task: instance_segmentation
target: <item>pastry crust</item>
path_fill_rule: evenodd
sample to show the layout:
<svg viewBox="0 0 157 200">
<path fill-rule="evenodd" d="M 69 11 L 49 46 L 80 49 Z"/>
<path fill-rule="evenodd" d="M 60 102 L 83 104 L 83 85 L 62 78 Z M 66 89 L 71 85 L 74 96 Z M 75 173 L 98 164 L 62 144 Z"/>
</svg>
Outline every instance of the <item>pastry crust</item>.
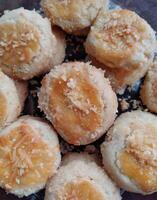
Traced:
<svg viewBox="0 0 157 200">
<path fill-rule="evenodd" d="M 107 134 L 108 135 L 107 139 L 101 146 L 101 150 L 103 158 L 103 163 L 105 168 L 119 187 L 131 192 L 139 193 L 144 195 L 153 193 L 157 191 L 157 150 L 157 117 L 153 114 L 141 111 L 131 111 L 123 114 L 117 119 L 112 127 Z"/>
<path fill-rule="evenodd" d="M 90 56 L 92 56 L 105 65 L 112 68 L 119 68 L 134 71 L 139 71 L 147 70 L 152 63 L 156 46 L 155 33 L 148 23 L 134 12 L 127 10 L 112 10 L 108 12 L 101 10 L 94 23 L 87 38 L 85 45 L 86 51 Z"/>
<path fill-rule="evenodd" d="M 144 81 L 144 83 L 141 89 L 140 93 L 143 104 L 147 106 L 150 111 L 157 113 L 157 62 L 154 62 L 154 63 L 150 69 L 149 70 Z"/>
<path fill-rule="evenodd" d="M 134 69 L 130 68 L 114 68 L 108 67 L 105 65 L 97 61 L 95 58 L 91 57 L 90 58 L 92 62 L 92 65 L 97 66 L 95 67 L 100 68 L 104 70 L 105 72 L 105 77 L 108 78 L 114 91 L 117 93 L 123 89 L 124 89 L 128 86 L 132 86 L 146 74 L 147 70 L 146 68 L 138 68 Z"/>
<path fill-rule="evenodd" d="M 79 145 L 87 144 L 92 142 L 96 140 L 105 133 L 108 129 L 113 123 L 116 116 L 117 106 L 117 99 L 115 94 L 112 89 L 108 80 L 104 78 L 104 74 L 102 70 L 97 69 L 93 66 L 88 63 L 78 62 L 71 62 L 69 63 L 65 63 L 52 69 L 50 73 L 46 75 L 42 82 L 42 86 L 40 90 L 39 97 L 39 105 L 46 115 L 46 116 L 51 122 L 54 126 L 58 133 L 68 142 L 72 144 Z"/>
<path fill-rule="evenodd" d="M 0 27 L 1 31 L 0 36 L 0 68 L 7 74 L 12 77 L 16 79 L 21 79 L 26 80 L 30 79 L 35 76 L 38 76 L 44 73 L 49 71 L 53 66 L 62 62 L 65 56 L 65 44 L 64 35 L 59 35 L 58 31 L 53 32 L 51 29 L 51 25 L 47 18 L 44 18 L 34 11 L 30 11 L 23 8 L 20 8 L 15 10 L 10 11 L 6 11 L 0 19 Z"/>
<path fill-rule="evenodd" d="M 81 0 L 76 0 L 78 1 L 72 0 L 61 0 L 63 1 L 57 0 L 41 0 L 41 5 L 44 10 L 44 11 L 48 18 L 50 18 L 53 25 L 57 25 L 61 27 L 62 29 L 68 33 L 78 35 L 87 35 L 88 32 L 91 25 L 95 19 L 100 9 L 103 8 L 106 10 L 108 6 L 108 0 L 85 0 L 87 1 Z"/>
<path fill-rule="evenodd" d="M 23 82 L 16 82 L 14 81 L 2 72 L 0 70 L 0 129 L 7 125 L 11 122 L 15 120 L 20 114 L 23 109 L 25 100 L 27 96 L 28 93 L 27 88 L 27 83 Z"/>
<path fill-rule="evenodd" d="M 52 178 L 48 183 L 46 189 L 45 200 L 67 200 L 71 199 L 80 200 L 119 200 L 121 199 L 120 195 L 119 190 L 109 178 L 104 171 L 100 166 L 96 164 L 96 162 L 92 157 L 87 154 L 81 153 L 80 154 L 76 153 L 72 153 L 67 156 L 63 159 L 63 164 L 59 170 L 57 175 Z"/>
<path fill-rule="evenodd" d="M 38 191 L 44 187 L 48 179 L 49 178 L 56 173 L 56 171 L 60 163 L 60 157 L 59 142 L 56 134 L 51 126 L 50 126 L 39 118 L 28 116 L 24 116 L 19 119 L 10 125 L 3 129 L 0 133 L 0 187 L 4 188 L 8 192 L 18 196 L 19 197 L 27 196 Z"/>
</svg>

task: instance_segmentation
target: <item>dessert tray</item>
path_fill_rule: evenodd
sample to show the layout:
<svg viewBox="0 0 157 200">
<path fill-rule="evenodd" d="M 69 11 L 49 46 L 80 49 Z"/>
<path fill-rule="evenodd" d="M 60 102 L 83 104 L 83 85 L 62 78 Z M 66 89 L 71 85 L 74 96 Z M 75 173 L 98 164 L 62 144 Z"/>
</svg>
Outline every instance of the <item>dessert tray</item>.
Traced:
<svg viewBox="0 0 157 200">
<path fill-rule="evenodd" d="M 149 22 L 155 31 L 157 31 L 157 1 L 153 0 L 112 0 L 110 3 L 110 9 L 126 8 L 137 12 L 141 16 Z M 141 100 L 139 98 L 139 89 L 141 84 L 143 80 L 140 80 L 132 87 L 127 88 L 123 94 L 118 94 L 119 110 L 119 114 L 127 110 L 134 110 L 139 109 L 143 110 L 147 109 L 142 104 Z M 87 61 L 87 56 L 85 52 L 83 44 L 86 38 L 82 37 L 78 37 L 70 35 L 67 35 L 66 38 L 67 45 L 65 61 Z M 42 77 L 37 78 L 33 78 L 32 80 L 29 80 L 29 94 L 24 107 L 23 114 L 27 114 L 35 116 L 43 117 L 44 119 L 44 115 L 39 109 L 37 103 L 37 93 L 41 85 L 40 84 Z M 38 12 L 42 14 L 42 11 L 39 4 L 40 0 L 0 0 L 0 13 L 2 14 L 4 10 L 11 10 L 19 7 L 23 7 L 30 10 L 34 9 L 38 11 Z M 95 152 L 99 155 L 99 146 L 102 142 L 104 138 L 105 137 L 101 138 L 97 141 L 89 145 L 85 146 L 76 147 L 68 144 L 60 138 L 61 149 L 62 155 L 66 154 L 68 152 L 80 152 L 84 151 L 89 152 Z M 157 194 L 150 195 L 146 196 L 139 195 L 122 191 L 123 200 L 157 200 Z M 44 190 L 24 198 L 21 199 L 25 200 L 44 200 Z M 14 196 L 10 194 L 6 194 L 4 190 L 0 189 L 0 200 L 16 200 L 20 199 Z M 126 108 L 123 102 L 125 101 L 127 105 Z"/>
</svg>

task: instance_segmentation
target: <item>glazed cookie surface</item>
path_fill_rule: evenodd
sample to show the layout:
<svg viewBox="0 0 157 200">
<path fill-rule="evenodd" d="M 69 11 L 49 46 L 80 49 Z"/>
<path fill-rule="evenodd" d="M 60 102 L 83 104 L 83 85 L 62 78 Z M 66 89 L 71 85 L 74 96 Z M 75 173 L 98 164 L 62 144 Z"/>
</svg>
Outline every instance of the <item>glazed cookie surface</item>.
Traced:
<svg viewBox="0 0 157 200">
<path fill-rule="evenodd" d="M 154 63 L 150 69 L 149 70 L 145 78 L 145 80 L 143 86 L 142 86 L 140 94 L 143 104 L 146 105 L 149 110 L 153 112 L 157 113 L 157 62 L 154 62 Z"/>
<path fill-rule="evenodd" d="M 65 45 L 64 36 L 60 37 L 52 32 L 50 23 L 48 19 L 44 18 L 36 12 L 27 10 L 23 8 L 20 8 L 15 10 L 9 11 L 5 11 L 3 16 L 0 19 L 0 30 L 1 28 L 0 37 L 0 68 L 7 74 L 12 77 L 16 79 L 20 79 L 27 80 L 35 76 L 37 76 L 50 70 L 54 65 L 59 64 L 63 61 L 65 54 Z M 59 47 L 62 51 L 57 51 Z"/>
<path fill-rule="evenodd" d="M 40 190 L 44 188 L 47 181 L 51 176 L 55 174 L 58 167 L 60 163 L 60 157 L 59 142 L 56 134 L 51 126 L 50 126 L 39 118 L 28 116 L 23 116 L 13 123 L 5 128 L 0 132 L 0 186 L 8 192 L 18 196 L 19 197 L 27 196 Z"/>
<path fill-rule="evenodd" d="M 157 117 L 153 114 L 142 111 L 131 111 L 123 114 L 117 119 L 112 127 L 107 134 L 108 135 L 107 139 L 101 146 L 101 151 L 102 153 L 104 166 L 113 179 L 119 186 L 125 190 L 146 195 L 157 191 L 157 150 L 156 152 L 157 144 Z"/>
<path fill-rule="evenodd" d="M 41 6 L 42 6 L 44 10 L 46 15 L 51 19 L 52 23 L 52 24 L 60 26 L 60 27 L 68 33 L 70 33 L 78 35 L 86 35 L 88 32 L 91 25 L 95 19 L 98 13 L 101 8 L 107 9 L 108 4 L 108 0 L 85 0 L 87 1 L 81 0 L 76 0 L 78 1 L 72 0 L 61 0 L 63 1 L 57 0 L 42 0 L 41 2 Z"/>
<path fill-rule="evenodd" d="M 127 77 L 130 72 L 132 73 L 132 76 L 129 75 L 128 84 L 132 83 L 132 78 L 136 80 L 140 78 L 145 74 L 149 67 L 152 63 L 154 56 L 156 45 L 155 33 L 148 23 L 134 12 L 127 10 L 117 10 L 105 11 L 101 10 L 96 19 L 92 27 L 88 36 L 85 44 L 86 52 L 91 56 L 104 65 L 113 69 L 121 69 L 122 73 L 125 72 Z M 112 75 L 113 77 L 117 79 L 116 75 Z"/>
<path fill-rule="evenodd" d="M 108 129 L 113 123 L 116 116 L 117 106 L 117 99 L 115 94 L 112 89 L 108 80 L 104 78 L 104 74 L 102 70 L 97 69 L 93 66 L 88 63 L 78 62 L 72 62 L 68 63 L 65 63 L 59 66 L 57 66 L 43 79 L 42 84 L 39 95 L 39 105 L 41 109 L 45 112 L 46 116 L 51 122 L 54 126 L 58 133 L 68 142 L 72 144 L 79 145 L 87 144 L 92 142 L 96 140 L 105 133 Z"/>
<path fill-rule="evenodd" d="M 119 190 L 110 179 L 106 174 L 102 168 L 96 163 L 95 159 L 90 156 L 87 154 L 82 153 L 78 154 L 76 153 L 75 153 L 67 155 L 63 160 L 63 163 L 56 176 L 49 181 L 46 188 L 45 200 L 67 200 L 71 199 L 80 200 L 119 200 L 121 199 L 120 195 Z"/>
<path fill-rule="evenodd" d="M 22 111 L 24 107 L 24 103 L 28 93 L 27 87 L 27 83 L 14 81 L 6 75 L 1 71 L 0 72 L 0 129 L 7 125 L 13 121 L 16 120 Z"/>
</svg>

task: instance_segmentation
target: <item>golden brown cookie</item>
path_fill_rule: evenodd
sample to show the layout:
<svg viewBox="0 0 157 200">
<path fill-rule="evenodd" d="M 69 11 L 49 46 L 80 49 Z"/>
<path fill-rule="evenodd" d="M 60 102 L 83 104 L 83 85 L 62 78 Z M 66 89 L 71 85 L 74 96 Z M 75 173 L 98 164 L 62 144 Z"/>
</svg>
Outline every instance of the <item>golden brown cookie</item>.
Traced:
<svg viewBox="0 0 157 200">
<path fill-rule="evenodd" d="M 27 88 L 27 83 L 14 81 L 2 72 L 0 70 L 0 129 L 7 125 L 11 122 L 17 119 L 18 115 L 19 116 L 23 109 L 25 100 L 27 96 L 28 93 Z"/>
<path fill-rule="evenodd" d="M 72 62 L 68 63 L 65 63 L 52 69 L 50 73 L 46 76 L 42 82 L 42 86 L 40 90 L 39 97 L 39 105 L 53 125 L 59 134 L 68 142 L 72 144 L 78 145 L 91 143 L 96 140 L 105 133 L 108 129 L 113 123 L 116 116 L 117 106 L 117 99 L 115 94 L 112 89 L 108 80 L 104 78 L 104 74 L 102 70 L 96 68 L 88 63 L 78 62 Z"/>
<path fill-rule="evenodd" d="M 131 111 L 123 114 L 117 119 L 112 127 L 107 134 L 108 135 L 107 139 L 101 146 L 101 152 L 102 152 L 104 168 L 106 169 L 118 186 L 128 191 L 142 194 L 146 195 L 157 191 L 157 117 L 150 113 L 142 111 Z"/>
<path fill-rule="evenodd" d="M 59 144 L 57 136 L 51 126 L 41 120 L 41 119 L 29 116 L 24 116 L 5 128 L 0 132 L 0 187 L 4 188 L 8 192 L 12 193 L 20 197 L 27 196 L 38 191 L 44 187 L 48 179 L 55 174 L 58 167 L 60 163 L 60 155 Z"/>
<path fill-rule="evenodd" d="M 93 157 L 83 153 L 77 154 L 79 153 L 71 153 L 63 159 L 63 163 L 56 176 L 53 177 L 48 183 L 46 189 L 45 200 L 81 200 L 121 200 L 119 190 L 110 179 L 104 171 L 96 162 L 93 158 Z"/>
<path fill-rule="evenodd" d="M 86 52 L 97 61 L 103 64 L 99 64 L 103 69 L 107 66 L 106 70 L 109 75 L 114 83 L 113 84 L 115 88 L 119 87 L 124 87 L 124 85 L 131 85 L 139 79 L 143 77 L 153 62 L 154 54 L 156 48 L 156 44 L 155 33 L 148 23 L 134 12 L 127 10 L 115 10 L 107 11 L 101 10 L 96 19 L 92 27 L 88 36 L 85 44 Z"/>
<path fill-rule="evenodd" d="M 63 61 L 65 54 L 65 45 L 64 36 L 58 36 L 58 33 L 54 33 L 51 29 L 51 25 L 48 19 L 44 18 L 34 11 L 31 11 L 21 8 L 14 10 L 10 11 L 6 11 L 0 19 L 0 67 L 5 73 L 14 78 L 27 80 L 35 76 L 37 76 L 50 70 L 54 65 L 59 64 Z"/>
<path fill-rule="evenodd" d="M 150 111 L 157 113 L 157 62 L 154 62 L 154 63 L 150 69 L 149 70 L 145 78 L 144 83 L 141 89 L 141 92 L 140 93 L 143 104 L 147 106 Z"/>
<path fill-rule="evenodd" d="M 91 25 L 95 19 L 100 9 L 103 8 L 106 10 L 108 6 L 108 0 L 85 0 L 87 1 L 81 0 L 76 0 L 78 1 L 72 0 L 42 0 L 41 3 L 42 8 L 43 8 L 46 15 L 51 21 L 53 25 L 57 25 L 59 26 L 68 33 L 74 34 L 77 35 L 87 35 L 88 32 Z"/>
</svg>

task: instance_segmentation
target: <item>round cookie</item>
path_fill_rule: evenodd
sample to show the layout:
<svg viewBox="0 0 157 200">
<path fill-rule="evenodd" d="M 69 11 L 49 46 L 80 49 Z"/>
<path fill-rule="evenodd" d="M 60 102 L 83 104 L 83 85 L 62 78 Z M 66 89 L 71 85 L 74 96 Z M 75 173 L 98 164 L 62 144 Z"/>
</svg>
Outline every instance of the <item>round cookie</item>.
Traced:
<svg viewBox="0 0 157 200">
<path fill-rule="evenodd" d="M 128 86 L 132 86 L 140 79 L 144 76 L 146 72 L 145 68 L 138 68 L 134 69 L 128 68 L 112 68 L 105 65 L 99 62 L 95 59 L 92 57 L 89 58 L 92 60 L 92 65 L 97 66 L 95 67 L 100 68 L 104 70 L 105 72 L 105 77 L 108 78 L 113 89 L 116 93 L 118 93 L 125 89 Z"/>
<path fill-rule="evenodd" d="M 87 1 L 81 0 L 76 0 L 78 1 L 72 0 L 61 0 L 63 1 L 57 0 L 41 0 L 41 5 L 44 10 L 45 14 L 50 18 L 53 25 L 57 25 L 61 27 L 62 29 L 68 33 L 78 35 L 86 35 L 88 32 L 91 25 L 95 19 L 100 9 L 103 8 L 106 10 L 108 6 L 108 0 L 85 0 Z"/>
<path fill-rule="evenodd" d="M 59 34 L 58 32 L 52 32 L 50 23 L 48 19 L 44 18 L 34 11 L 30 11 L 23 8 L 19 8 L 11 11 L 5 11 L 4 15 L 0 19 L 0 30 L 1 28 L 0 37 L 0 67 L 5 73 L 14 78 L 19 79 L 27 80 L 32 78 L 32 77 L 40 75 L 50 70 L 54 65 L 59 64 L 64 60 L 65 54 L 65 45 L 64 36 Z"/>
<path fill-rule="evenodd" d="M 136 80 L 142 77 L 146 72 L 151 64 L 153 60 L 156 47 L 156 42 L 155 33 L 148 23 L 134 12 L 127 10 L 112 10 L 108 12 L 101 10 L 96 19 L 93 26 L 92 26 L 89 34 L 86 41 L 85 45 L 86 51 L 89 55 L 93 57 L 98 61 L 106 66 L 111 68 L 122 69 L 126 74 L 126 76 L 129 76 L 128 81 L 129 84 L 135 80 L 132 76 L 136 74 L 135 79 Z M 131 72 L 132 73 L 131 77 L 127 74 Z"/>
<path fill-rule="evenodd" d="M 55 174 L 58 167 L 60 163 L 60 157 L 59 142 L 56 134 L 51 126 L 50 126 L 39 118 L 28 116 L 24 116 L 5 128 L 0 132 L 0 187 L 4 188 L 7 192 L 12 193 L 20 197 L 27 196 L 40 190 L 44 188 L 47 181 L 51 176 Z"/>
<path fill-rule="evenodd" d="M 14 81 L 2 72 L 0 70 L 0 129 L 7 125 L 11 122 L 15 120 L 20 114 L 23 109 L 25 100 L 27 96 L 28 91 L 27 90 L 27 83 Z"/>
<path fill-rule="evenodd" d="M 117 119 L 112 127 L 107 134 L 107 138 L 101 146 L 101 150 L 103 158 L 104 167 L 113 179 L 117 184 L 117 185 L 125 190 L 132 192 L 139 193 L 144 195 L 153 193 L 157 191 L 157 117 L 150 113 L 142 111 L 131 111 L 123 114 Z"/>
<path fill-rule="evenodd" d="M 149 70 L 145 78 L 144 83 L 141 89 L 140 94 L 143 104 L 147 106 L 150 111 L 157 113 L 157 62 L 154 62 L 154 63 L 150 69 Z"/>
<path fill-rule="evenodd" d="M 71 199 L 80 200 L 119 200 L 121 199 L 120 195 L 119 190 L 109 178 L 104 171 L 96 162 L 93 157 L 92 157 L 87 154 L 83 154 L 74 153 L 70 154 L 64 158 L 63 163 L 57 174 L 51 179 L 47 185 L 46 190 L 45 199 L 43 200 L 67 200 Z"/>
<path fill-rule="evenodd" d="M 65 63 L 52 69 L 50 73 L 46 75 L 42 82 L 42 86 L 40 90 L 39 97 L 39 105 L 46 115 L 46 116 L 51 122 L 59 134 L 68 142 L 72 144 L 78 145 L 82 145 L 90 143 L 95 141 L 103 135 L 113 123 L 116 116 L 117 108 L 117 99 L 115 94 L 112 89 L 108 80 L 104 78 L 104 74 L 102 70 L 96 68 L 88 63 L 78 62 L 72 62 L 68 63 Z"/>
</svg>

